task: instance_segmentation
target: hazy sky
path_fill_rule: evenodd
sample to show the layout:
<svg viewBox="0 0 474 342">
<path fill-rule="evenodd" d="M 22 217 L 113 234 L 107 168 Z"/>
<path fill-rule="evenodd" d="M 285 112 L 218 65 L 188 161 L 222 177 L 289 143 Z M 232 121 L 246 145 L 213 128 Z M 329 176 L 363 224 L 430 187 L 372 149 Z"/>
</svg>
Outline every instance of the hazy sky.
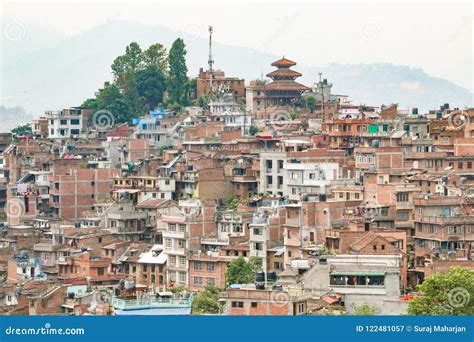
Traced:
<svg viewBox="0 0 474 342">
<path fill-rule="evenodd" d="M 335 1 L 329 2 L 314 1 L 310 2 L 280 1 L 222 1 L 215 2 L 155 1 L 64 1 L 34 2 L 18 1 L 6 2 L 2 0 L 2 16 L 27 24 L 32 22 L 60 30 L 69 35 L 75 35 L 93 26 L 116 20 L 126 20 L 152 25 L 161 25 L 178 30 L 186 35 L 206 36 L 208 24 L 214 25 L 215 40 L 227 44 L 250 47 L 280 55 L 285 55 L 305 65 L 322 65 L 333 62 L 358 63 L 385 62 L 423 68 L 429 74 L 450 80 L 473 91 L 473 6 L 471 1 L 457 2 L 413 2 L 408 1 L 346 2 Z"/>
</svg>

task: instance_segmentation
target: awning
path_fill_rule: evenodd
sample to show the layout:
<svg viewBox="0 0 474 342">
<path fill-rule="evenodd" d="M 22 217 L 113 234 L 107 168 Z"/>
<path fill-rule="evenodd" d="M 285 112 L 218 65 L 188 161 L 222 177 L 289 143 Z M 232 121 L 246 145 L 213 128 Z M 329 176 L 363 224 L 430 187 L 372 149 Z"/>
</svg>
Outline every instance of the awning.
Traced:
<svg viewBox="0 0 474 342">
<path fill-rule="evenodd" d="M 329 274 L 332 276 L 385 276 L 385 273 L 377 272 L 353 272 L 347 271 L 349 272 L 333 272 Z"/>
<path fill-rule="evenodd" d="M 337 294 L 334 297 L 330 296 L 324 296 L 320 299 L 323 301 L 329 304 L 332 304 L 338 302 L 341 298 L 341 296 Z"/>
</svg>

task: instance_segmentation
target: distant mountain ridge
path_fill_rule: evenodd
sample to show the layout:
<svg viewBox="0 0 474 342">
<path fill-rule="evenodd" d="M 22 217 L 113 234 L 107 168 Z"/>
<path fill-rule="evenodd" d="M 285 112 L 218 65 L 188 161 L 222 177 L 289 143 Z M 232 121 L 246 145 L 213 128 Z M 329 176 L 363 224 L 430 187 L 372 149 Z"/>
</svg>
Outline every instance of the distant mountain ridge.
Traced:
<svg viewBox="0 0 474 342">
<path fill-rule="evenodd" d="M 9 42 L 8 58 L 1 63 L 2 82 L 0 91 L 2 95 L 1 104 L 7 106 L 21 106 L 36 116 L 47 110 L 79 105 L 85 99 L 92 96 L 104 82 L 111 79 L 110 65 L 115 57 L 121 54 L 130 42 L 136 41 L 144 48 L 156 42 L 162 43 L 169 48 L 176 37 L 183 37 L 187 45 L 187 63 L 190 76 L 197 76 L 200 67 L 207 67 L 207 39 L 190 36 L 184 33 L 159 26 L 150 26 L 127 22 L 110 22 L 90 29 L 74 37 L 63 37 L 55 31 L 43 30 L 43 34 L 52 38 L 43 37 L 43 48 L 36 43 L 33 51 L 28 49 L 28 39 Z M 468 90 L 443 79 L 431 77 L 420 69 L 388 64 L 360 64 L 356 65 L 332 64 L 323 67 L 298 65 L 294 69 L 304 74 L 299 80 L 310 87 L 318 76 L 318 72 L 323 72 L 323 77 L 333 84 L 333 93 L 346 94 L 356 103 L 363 103 L 377 106 L 394 102 L 399 103 L 401 108 L 412 107 L 419 107 L 422 112 L 446 102 L 458 107 L 471 106 L 473 102 L 473 94 Z M 281 57 L 249 48 L 232 46 L 215 42 L 213 51 L 216 67 L 225 71 L 227 75 L 244 78 L 247 84 L 251 79 L 256 79 L 272 70 L 270 63 Z M 287 56 L 297 62 L 299 56 Z"/>
</svg>

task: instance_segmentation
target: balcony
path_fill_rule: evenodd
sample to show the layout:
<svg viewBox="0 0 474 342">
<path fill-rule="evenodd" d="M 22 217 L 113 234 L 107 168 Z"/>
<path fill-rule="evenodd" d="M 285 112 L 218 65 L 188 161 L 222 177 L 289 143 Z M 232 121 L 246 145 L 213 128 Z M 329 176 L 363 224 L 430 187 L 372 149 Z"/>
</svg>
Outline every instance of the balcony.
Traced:
<svg viewBox="0 0 474 342">
<path fill-rule="evenodd" d="M 406 202 L 396 202 L 396 209 L 399 210 L 410 210 L 414 209 L 414 205 L 413 202 L 408 201 Z"/>
<path fill-rule="evenodd" d="M 210 245 L 212 245 L 225 246 L 229 244 L 229 240 L 227 239 L 223 240 L 215 238 L 209 238 L 201 237 L 201 244 Z"/>
<path fill-rule="evenodd" d="M 112 298 L 112 302 L 111 305 L 116 309 L 127 311 L 133 310 L 150 309 L 162 309 L 185 308 L 191 308 L 193 300 L 193 294 L 191 294 L 189 298 L 157 298 L 140 300 L 136 299 L 121 299 L 116 297 Z"/>
<path fill-rule="evenodd" d="M 185 239 L 189 237 L 189 233 L 188 232 L 178 231 L 174 231 L 166 230 L 168 231 L 163 231 L 163 238 L 172 238 Z"/>
<path fill-rule="evenodd" d="M 434 216 L 426 215 L 415 213 L 415 221 L 419 222 L 432 224 L 439 225 L 455 225 L 470 224 L 474 224 L 474 216 Z"/>
<path fill-rule="evenodd" d="M 187 249 L 183 248 L 166 248 L 165 246 L 164 251 L 164 253 L 172 255 L 177 255 L 186 256 L 187 254 Z"/>
</svg>

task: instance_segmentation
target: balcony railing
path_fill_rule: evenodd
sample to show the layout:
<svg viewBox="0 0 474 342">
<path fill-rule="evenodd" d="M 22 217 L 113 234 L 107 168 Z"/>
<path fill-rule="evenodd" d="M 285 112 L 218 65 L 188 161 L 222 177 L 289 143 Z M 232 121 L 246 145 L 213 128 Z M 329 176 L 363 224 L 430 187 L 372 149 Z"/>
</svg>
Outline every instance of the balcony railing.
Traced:
<svg viewBox="0 0 474 342">
<path fill-rule="evenodd" d="M 177 299 L 173 298 L 162 298 L 144 299 L 140 300 L 136 299 L 127 299 L 129 300 L 121 299 L 116 297 L 112 298 L 112 306 L 117 309 L 122 310 L 156 309 L 183 308 L 191 308 L 193 300 L 193 295 L 191 294 L 189 298 L 181 298 Z"/>
</svg>

